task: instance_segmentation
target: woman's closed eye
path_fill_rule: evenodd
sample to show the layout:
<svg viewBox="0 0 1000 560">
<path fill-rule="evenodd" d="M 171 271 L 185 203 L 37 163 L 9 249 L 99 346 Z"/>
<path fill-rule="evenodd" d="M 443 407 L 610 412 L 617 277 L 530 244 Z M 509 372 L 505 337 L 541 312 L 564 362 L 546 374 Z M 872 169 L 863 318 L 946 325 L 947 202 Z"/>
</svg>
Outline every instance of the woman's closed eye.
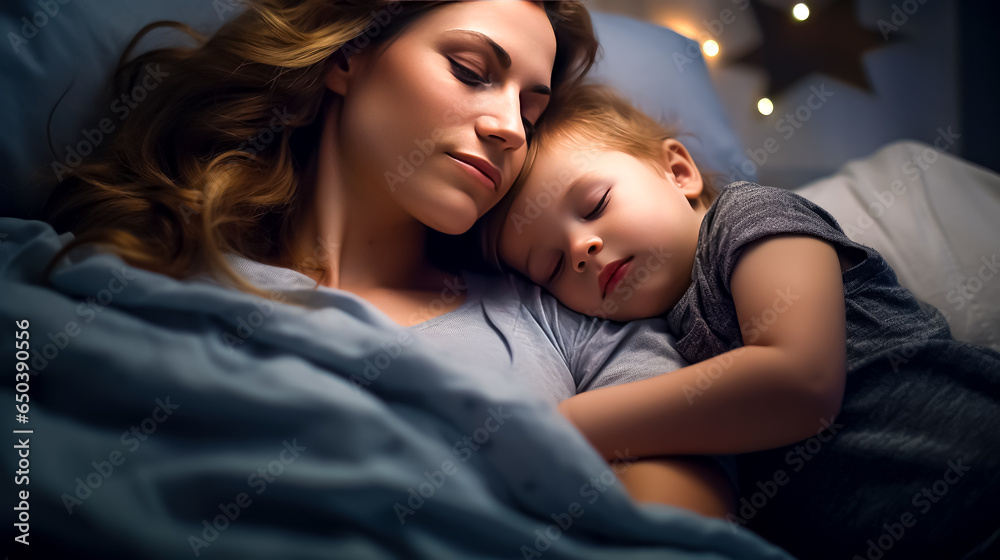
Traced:
<svg viewBox="0 0 1000 560">
<path fill-rule="evenodd" d="M 483 76 L 449 56 L 447 59 L 451 65 L 454 74 L 457 79 L 467 85 L 474 86 L 483 86 L 492 84 L 491 76 Z"/>
<path fill-rule="evenodd" d="M 535 134 L 535 124 L 530 122 L 526 117 L 522 117 L 522 120 L 524 128 L 526 142 L 530 142 Z"/>
</svg>

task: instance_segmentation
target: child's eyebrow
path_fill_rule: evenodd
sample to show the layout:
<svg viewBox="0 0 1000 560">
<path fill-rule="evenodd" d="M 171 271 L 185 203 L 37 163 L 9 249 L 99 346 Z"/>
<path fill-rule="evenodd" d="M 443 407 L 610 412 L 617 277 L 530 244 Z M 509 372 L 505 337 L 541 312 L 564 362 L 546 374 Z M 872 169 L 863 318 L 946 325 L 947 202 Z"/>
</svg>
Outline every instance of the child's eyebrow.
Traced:
<svg viewBox="0 0 1000 560">
<path fill-rule="evenodd" d="M 596 178 L 599 174 L 595 169 L 582 174 L 571 182 L 564 194 L 564 198 L 568 198 L 572 194 L 584 184 Z"/>
</svg>

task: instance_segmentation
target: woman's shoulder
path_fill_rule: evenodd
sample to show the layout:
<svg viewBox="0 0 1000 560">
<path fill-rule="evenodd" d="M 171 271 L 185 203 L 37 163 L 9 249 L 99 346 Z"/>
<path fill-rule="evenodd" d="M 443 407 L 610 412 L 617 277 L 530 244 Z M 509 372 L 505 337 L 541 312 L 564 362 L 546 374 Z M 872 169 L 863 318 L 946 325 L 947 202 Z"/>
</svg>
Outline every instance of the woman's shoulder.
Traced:
<svg viewBox="0 0 1000 560">
<path fill-rule="evenodd" d="M 581 314 L 566 307 L 545 289 L 516 273 L 506 272 L 494 275 L 468 274 L 470 286 L 477 285 L 480 289 L 484 307 L 495 314 L 508 316 L 518 322 L 528 321 L 546 332 L 574 332 L 591 327 L 607 320 Z"/>
<path fill-rule="evenodd" d="M 516 273 L 509 272 L 493 274 L 469 273 L 464 274 L 471 286 L 479 287 L 484 303 L 495 308 L 519 313 L 523 310 L 536 317 L 544 317 L 551 316 L 559 306 L 558 301 L 545 290 Z"/>
<path fill-rule="evenodd" d="M 301 273 L 291 269 L 266 264 L 232 253 L 227 253 L 223 256 L 230 267 L 248 281 L 259 288 L 266 290 L 286 291 L 291 290 L 311 290 L 317 287 L 316 281 Z"/>
</svg>

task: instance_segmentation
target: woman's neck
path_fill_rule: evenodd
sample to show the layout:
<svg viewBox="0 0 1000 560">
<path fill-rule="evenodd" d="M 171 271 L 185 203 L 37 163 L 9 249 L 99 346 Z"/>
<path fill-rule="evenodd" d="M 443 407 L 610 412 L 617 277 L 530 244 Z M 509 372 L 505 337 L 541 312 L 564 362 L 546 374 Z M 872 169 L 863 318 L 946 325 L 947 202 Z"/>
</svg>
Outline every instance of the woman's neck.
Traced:
<svg viewBox="0 0 1000 560">
<path fill-rule="evenodd" d="M 363 180 L 350 174 L 348 166 L 338 159 L 335 116 L 329 116 L 325 125 L 317 152 L 302 179 L 309 188 L 302 190 L 311 200 L 300 211 L 302 221 L 295 225 L 294 243 L 297 254 L 311 266 L 311 259 L 330 272 L 321 280 L 319 273 L 309 270 L 299 270 L 327 286 L 350 290 L 390 289 L 403 290 L 420 290 L 430 277 L 436 277 L 439 273 L 426 258 L 425 243 L 427 228 L 397 205 L 379 185 L 362 184 Z"/>
</svg>

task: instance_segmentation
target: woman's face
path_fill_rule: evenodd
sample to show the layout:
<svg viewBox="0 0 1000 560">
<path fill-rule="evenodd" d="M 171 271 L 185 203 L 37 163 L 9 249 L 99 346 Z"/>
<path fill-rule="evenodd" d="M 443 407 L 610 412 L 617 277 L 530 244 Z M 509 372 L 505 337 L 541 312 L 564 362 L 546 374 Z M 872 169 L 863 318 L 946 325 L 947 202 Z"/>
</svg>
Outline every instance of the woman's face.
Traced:
<svg viewBox="0 0 1000 560">
<path fill-rule="evenodd" d="M 346 69 L 335 69 L 327 76 L 328 85 L 344 97 L 338 130 L 341 162 L 349 172 L 344 177 L 368 188 L 379 187 L 408 214 L 430 227 L 450 235 L 464 232 L 505 194 L 523 165 L 527 147 L 527 133 L 546 107 L 556 49 L 555 34 L 541 5 L 517 0 L 445 4 L 416 20 L 384 48 L 371 48 L 352 55 Z"/>
</svg>

